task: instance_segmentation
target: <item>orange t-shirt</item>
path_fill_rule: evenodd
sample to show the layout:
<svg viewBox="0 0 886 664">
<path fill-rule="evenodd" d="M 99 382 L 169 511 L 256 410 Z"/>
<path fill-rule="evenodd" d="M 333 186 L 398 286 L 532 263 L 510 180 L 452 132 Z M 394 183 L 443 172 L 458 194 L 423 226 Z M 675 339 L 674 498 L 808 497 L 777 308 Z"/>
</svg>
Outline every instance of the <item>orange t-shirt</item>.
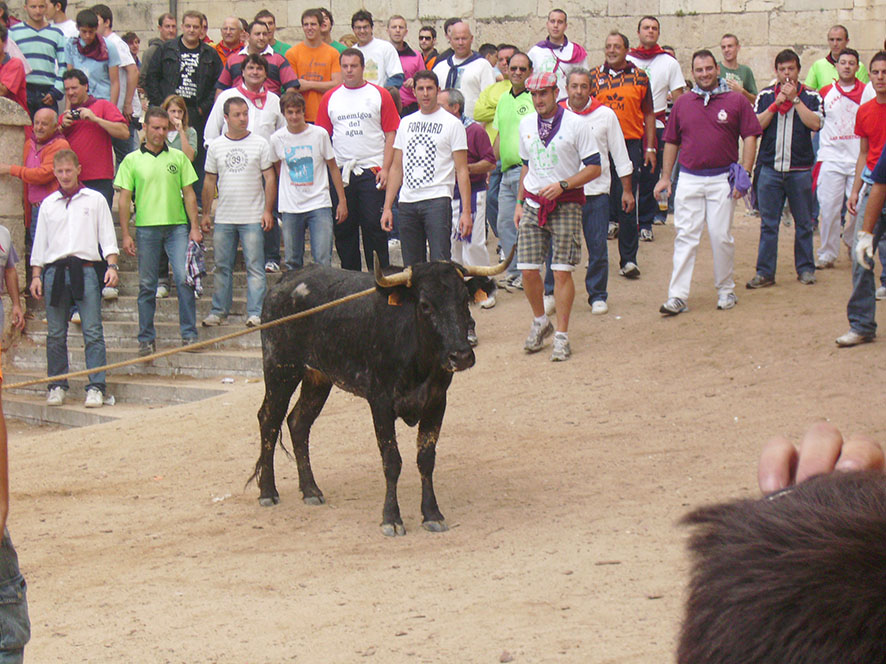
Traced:
<svg viewBox="0 0 886 664">
<path fill-rule="evenodd" d="M 644 138 L 644 116 L 642 107 L 643 101 L 649 93 L 650 88 L 648 76 L 643 70 L 631 65 L 618 74 L 613 76 L 605 65 L 593 69 L 590 73 L 591 83 L 591 95 L 615 112 L 626 140 Z"/>
<path fill-rule="evenodd" d="M 331 81 L 333 73 L 340 72 L 339 54 L 337 50 L 327 44 L 322 44 L 315 48 L 308 46 L 304 41 L 293 46 L 286 52 L 285 56 L 298 78 L 310 81 Z M 323 93 L 319 91 L 311 90 L 309 91 L 300 91 L 306 100 L 305 119 L 309 122 L 315 122 L 319 106 Z"/>
</svg>

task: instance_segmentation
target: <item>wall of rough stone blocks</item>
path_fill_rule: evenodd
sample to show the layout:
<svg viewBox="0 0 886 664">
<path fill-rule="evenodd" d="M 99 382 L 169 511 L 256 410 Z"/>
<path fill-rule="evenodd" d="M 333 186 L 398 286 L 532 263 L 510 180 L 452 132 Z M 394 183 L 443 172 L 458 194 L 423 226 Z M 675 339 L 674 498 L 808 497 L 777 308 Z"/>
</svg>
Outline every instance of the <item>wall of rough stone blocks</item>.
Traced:
<svg viewBox="0 0 886 664">
<path fill-rule="evenodd" d="M 394 13 L 407 18 L 412 44 L 421 24 L 433 24 L 442 33 L 442 22 L 450 16 L 462 16 L 472 24 L 476 43 L 509 41 L 525 48 L 543 37 L 546 12 L 557 5 L 570 14 L 568 36 L 582 44 L 602 63 L 602 44 L 608 31 L 616 27 L 635 42 L 637 20 L 644 14 L 658 15 L 662 28 L 661 43 L 673 45 L 688 77 L 690 53 L 699 48 L 710 48 L 718 53 L 719 39 L 724 32 L 736 33 L 742 42 L 740 60 L 753 68 L 760 88 L 772 78 L 774 55 L 783 48 L 794 48 L 800 55 L 804 68 L 826 54 L 826 31 L 832 24 L 845 24 L 851 36 L 850 45 L 859 50 L 865 63 L 883 44 L 886 33 L 886 0 L 448 0 L 326 0 L 337 21 L 332 34 L 337 37 L 349 31 L 349 18 L 356 9 L 367 8 L 376 18 L 376 37 L 385 37 L 384 20 Z M 211 37 L 217 40 L 220 23 L 230 13 L 249 19 L 259 10 L 266 7 L 275 13 L 281 39 L 290 43 L 301 39 L 300 14 L 310 3 L 278 0 L 235 0 L 231 3 L 212 0 L 196 3 L 179 0 L 177 14 L 194 7 L 209 15 Z M 156 17 L 169 9 L 169 2 L 113 2 L 108 3 L 115 12 L 115 26 L 119 31 L 134 30 L 141 35 L 143 49 L 155 31 Z M 70 17 L 90 3 L 69 4 Z"/>
</svg>

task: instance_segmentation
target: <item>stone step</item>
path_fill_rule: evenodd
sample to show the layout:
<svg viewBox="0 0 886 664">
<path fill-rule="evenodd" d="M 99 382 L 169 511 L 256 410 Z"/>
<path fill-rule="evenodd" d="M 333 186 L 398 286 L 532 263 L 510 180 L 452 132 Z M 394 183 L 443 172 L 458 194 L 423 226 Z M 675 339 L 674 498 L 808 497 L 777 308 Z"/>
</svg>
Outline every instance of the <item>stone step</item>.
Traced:
<svg viewBox="0 0 886 664">
<path fill-rule="evenodd" d="M 121 348 L 130 347 L 134 344 L 138 334 L 138 321 L 134 320 L 105 319 L 102 324 L 106 346 L 110 348 Z M 245 319 L 232 316 L 226 324 L 213 327 L 199 327 L 198 332 L 200 340 L 220 337 L 244 329 Z M 175 346 L 181 340 L 178 322 L 155 322 L 155 328 L 160 345 Z M 32 319 L 27 322 L 25 335 L 37 345 L 46 346 L 47 323 L 43 320 Z M 260 332 L 254 332 L 221 343 L 217 348 L 261 348 Z M 81 326 L 70 322 L 68 329 L 67 343 L 69 348 L 83 349 L 84 345 Z"/>
<path fill-rule="evenodd" d="M 84 407 L 81 399 L 73 400 L 60 407 L 51 407 L 46 405 L 45 396 L 33 394 L 12 394 L 3 396 L 3 409 L 6 417 L 17 419 L 37 424 L 44 424 L 48 423 L 70 428 L 87 426 L 109 422 L 125 417 L 127 413 L 134 413 L 134 410 L 116 406 L 104 406 L 100 408 L 88 409 Z"/>
<path fill-rule="evenodd" d="M 262 366 L 261 351 L 257 349 L 219 350 L 210 348 L 203 352 L 195 353 L 182 352 L 175 355 L 124 367 L 113 372 L 113 376 L 142 375 L 171 376 L 189 376 L 193 378 L 231 377 L 258 378 L 262 376 Z M 31 372 L 46 372 L 46 352 L 44 347 L 23 341 L 5 354 L 9 359 L 12 370 Z M 108 348 L 106 361 L 110 364 L 137 357 L 137 349 L 134 345 L 127 348 Z M 86 369 L 83 351 L 68 349 L 69 371 Z M 179 347 L 177 343 L 166 345 L 160 343 L 158 350 Z"/>
</svg>

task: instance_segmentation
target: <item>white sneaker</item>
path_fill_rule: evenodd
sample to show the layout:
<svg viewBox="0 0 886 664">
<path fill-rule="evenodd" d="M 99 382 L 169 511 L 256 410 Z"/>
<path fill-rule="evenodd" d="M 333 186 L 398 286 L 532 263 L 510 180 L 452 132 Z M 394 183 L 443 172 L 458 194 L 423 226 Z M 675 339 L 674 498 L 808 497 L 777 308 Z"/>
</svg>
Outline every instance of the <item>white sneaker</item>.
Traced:
<svg viewBox="0 0 886 664">
<path fill-rule="evenodd" d="M 733 293 L 728 293 L 718 298 L 717 309 L 720 310 L 727 310 L 735 307 L 737 303 L 737 296 Z"/>
<path fill-rule="evenodd" d="M 64 402 L 66 390 L 59 386 L 57 386 L 50 389 L 47 395 L 47 400 L 46 402 L 48 406 L 61 406 Z"/>
<path fill-rule="evenodd" d="M 688 311 L 688 307 L 683 299 L 675 297 L 671 297 L 666 302 L 662 304 L 659 310 L 661 314 L 668 316 L 673 316 Z"/>
<path fill-rule="evenodd" d="M 280 265 L 275 261 L 267 261 L 265 264 L 265 273 L 275 273 L 280 271 Z"/>
<path fill-rule="evenodd" d="M 483 309 L 490 309 L 494 307 L 496 303 L 496 299 L 494 294 L 492 294 L 478 304 Z"/>
<path fill-rule="evenodd" d="M 88 408 L 95 408 L 103 406 L 103 393 L 98 389 L 92 388 L 86 390 L 85 407 Z"/>
<path fill-rule="evenodd" d="M 74 311 L 76 312 L 73 312 L 70 318 L 70 322 L 79 325 L 81 324 L 81 317 L 79 311 Z"/>
<path fill-rule="evenodd" d="M 528 353 L 533 353 L 542 349 L 544 345 L 544 339 L 550 336 L 554 333 L 554 328 L 552 323 L 549 319 L 545 325 L 534 320 L 533 321 L 530 332 L 524 344 L 524 350 Z"/>
<path fill-rule="evenodd" d="M 634 279 L 640 277 L 640 271 L 638 267 L 635 263 L 628 261 L 619 271 L 619 275 L 627 278 Z"/>
<path fill-rule="evenodd" d="M 169 290 L 168 286 L 164 284 L 160 284 L 157 288 L 156 293 L 156 298 L 160 299 L 165 298 L 169 296 Z"/>
<path fill-rule="evenodd" d="M 876 291 L 875 296 L 877 300 L 882 300 L 886 299 L 886 286 L 879 286 Z"/>
<path fill-rule="evenodd" d="M 246 321 L 246 326 L 251 328 L 252 327 L 256 327 L 261 325 L 261 320 L 259 316 L 252 315 L 248 317 Z"/>
<path fill-rule="evenodd" d="M 544 311 L 547 316 L 552 316 L 556 311 L 555 297 L 552 293 L 551 295 L 545 295 L 543 299 L 544 305 Z"/>
<path fill-rule="evenodd" d="M 202 320 L 202 326 L 206 327 L 217 326 L 221 325 L 223 321 L 221 317 L 215 314 L 210 313 L 207 317 Z"/>
<path fill-rule="evenodd" d="M 119 294 L 118 288 L 114 287 L 107 286 L 102 289 L 102 298 L 105 300 L 114 300 L 118 298 Z"/>
<path fill-rule="evenodd" d="M 850 329 L 848 332 L 842 335 L 835 340 L 836 344 L 840 347 L 850 347 L 873 341 L 875 336 L 871 335 L 864 335 Z"/>
<path fill-rule="evenodd" d="M 565 361 L 571 356 L 571 348 L 567 337 L 562 337 L 556 334 L 553 341 L 553 347 L 550 359 L 552 362 Z"/>
<path fill-rule="evenodd" d="M 602 300 L 597 300 L 592 303 L 591 308 L 591 313 L 594 315 L 600 315 L 608 313 L 608 305 L 606 301 Z"/>
</svg>

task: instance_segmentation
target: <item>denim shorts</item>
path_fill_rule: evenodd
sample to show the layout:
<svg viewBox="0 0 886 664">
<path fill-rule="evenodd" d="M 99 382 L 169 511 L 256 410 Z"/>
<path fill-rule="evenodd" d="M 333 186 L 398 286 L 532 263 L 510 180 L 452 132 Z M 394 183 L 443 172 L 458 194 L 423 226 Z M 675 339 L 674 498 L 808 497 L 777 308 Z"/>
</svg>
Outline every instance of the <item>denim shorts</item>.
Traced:
<svg viewBox="0 0 886 664">
<path fill-rule="evenodd" d="M 30 625 L 26 593 L 27 585 L 19 569 L 17 555 L 9 535 L 8 530 L 4 530 L 0 552 L 0 662 L 20 662 L 24 647 L 30 638 Z"/>
</svg>

